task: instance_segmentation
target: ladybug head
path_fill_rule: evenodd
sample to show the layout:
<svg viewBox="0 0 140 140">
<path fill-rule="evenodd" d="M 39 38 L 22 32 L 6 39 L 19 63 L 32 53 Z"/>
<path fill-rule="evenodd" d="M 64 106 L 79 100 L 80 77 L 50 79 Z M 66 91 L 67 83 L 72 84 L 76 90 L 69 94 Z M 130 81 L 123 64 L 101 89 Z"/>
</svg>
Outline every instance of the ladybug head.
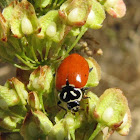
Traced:
<svg viewBox="0 0 140 140">
<path fill-rule="evenodd" d="M 82 90 L 80 88 L 76 88 L 72 85 L 71 85 L 67 82 L 65 86 L 63 86 L 61 93 L 59 95 L 59 99 L 64 102 L 67 103 L 67 108 L 72 111 L 75 112 L 77 112 L 78 111 L 80 106 L 79 102 L 81 101 L 82 95 Z"/>
</svg>

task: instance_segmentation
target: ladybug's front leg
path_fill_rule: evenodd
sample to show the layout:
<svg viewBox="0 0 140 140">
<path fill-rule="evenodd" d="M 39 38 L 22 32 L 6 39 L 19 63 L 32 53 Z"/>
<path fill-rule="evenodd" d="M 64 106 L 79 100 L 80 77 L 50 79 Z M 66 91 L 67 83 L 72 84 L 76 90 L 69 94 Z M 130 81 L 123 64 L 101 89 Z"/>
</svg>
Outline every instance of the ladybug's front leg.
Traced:
<svg viewBox="0 0 140 140">
<path fill-rule="evenodd" d="M 63 103 L 59 100 L 57 103 L 58 106 L 66 112 L 65 114 L 67 114 L 67 109 L 66 109 L 62 106 L 59 104 Z"/>
</svg>

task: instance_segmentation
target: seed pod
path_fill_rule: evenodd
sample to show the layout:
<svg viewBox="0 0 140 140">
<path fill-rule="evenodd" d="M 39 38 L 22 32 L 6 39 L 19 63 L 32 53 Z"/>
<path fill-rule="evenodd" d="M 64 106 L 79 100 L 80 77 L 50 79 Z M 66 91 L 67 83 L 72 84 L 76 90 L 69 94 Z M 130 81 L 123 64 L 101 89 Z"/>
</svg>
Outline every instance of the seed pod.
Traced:
<svg viewBox="0 0 140 140">
<path fill-rule="evenodd" d="M 64 2 L 60 8 L 59 13 L 59 14 L 63 21 L 67 23 L 69 25 L 74 26 L 78 26 L 78 27 L 82 26 L 86 23 L 87 17 L 90 11 L 91 7 L 91 0 L 70 0 L 65 2 Z"/>
<path fill-rule="evenodd" d="M 46 66 L 41 67 L 41 66 L 39 67 L 31 73 L 29 80 L 28 88 L 31 90 L 40 91 L 38 92 L 42 91 L 41 92 L 45 91 L 49 92 L 51 85 L 51 84 L 53 77 L 52 71 L 50 67 Z"/>
<path fill-rule="evenodd" d="M 36 92 L 32 91 L 34 92 L 31 92 L 29 93 L 28 102 L 32 109 L 35 110 L 40 110 L 41 109 L 41 105 L 39 99 L 39 98 Z"/>
<path fill-rule="evenodd" d="M 124 2 L 122 1 L 124 0 L 106 0 L 104 4 L 105 10 L 112 16 L 116 18 L 120 18 L 124 16 L 126 12 L 126 6 Z"/>
<path fill-rule="evenodd" d="M 26 101 L 28 97 L 28 93 L 25 88 L 24 84 L 18 80 L 19 79 L 12 77 L 14 78 L 9 79 L 6 83 L 5 86 L 10 89 L 13 89 L 16 93 L 18 97 L 20 99 L 20 103 L 21 105 L 25 105 L 28 103 Z"/>
<path fill-rule="evenodd" d="M 63 24 L 59 17 L 58 12 L 57 10 L 52 10 L 50 11 L 45 15 L 39 18 L 39 22 L 41 30 L 37 35 L 38 37 L 42 39 L 46 36 L 49 40 L 53 40 L 55 42 L 59 42 L 63 38 L 65 30 L 65 24 Z"/>
<path fill-rule="evenodd" d="M 21 22 L 21 27 L 23 34 L 28 35 L 33 33 L 33 27 L 31 21 L 25 16 L 24 16 Z"/>
<path fill-rule="evenodd" d="M 104 20 L 106 16 L 105 15 L 105 11 L 103 7 L 100 3 L 95 0 L 92 0 L 92 7 L 89 14 L 88 15 L 87 22 L 86 20 L 86 25 L 90 28 L 94 29 L 98 29 L 102 27 L 102 23 Z"/>
<path fill-rule="evenodd" d="M 123 122 L 124 115 L 126 114 L 128 106 L 127 100 L 120 89 L 112 88 L 108 89 L 101 95 L 101 96 L 98 103 L 97 104 L 97 105 L 94 112 L 94 116 L 97 121 L 104 125 L 114 129 L 117 129 Z"/>
<path fill-rule="evenodd" d="M 20 2 L 14 7 L 12 15 L 10 22 L 11 30 L 14 35 L 17 38 L 21 38 L 24 34 L 28 34 L 26 35 L 33 33 L 33 31 L 37 31 L 38 26 L 38 22 L 35 12 L 33 5 L 26 0 L 23 0 Z"/>
<path fill-rule="evenodd" d="M 91 122 L 90 121 L 92 122 L 94 118 L 93 117 L 93 113 L 97 104 L 99 100 L 100 99 L 96 96 L 98 95 L 96 95 L 90 91 L 87 93 L 86 94 L 85 98 L 88 97 L 86 98 L 88 99 L 83 99 L 81 103 L 81 108 L 84 108 L 86 115 L 88 119 L 87 121 Z"/>
<path fill-rule="evenodd" d="M 86 59 L 89 65 L 89 67 L 91 70 L 89 73 L 88 81 L 87 82 L 86 87 L 94 87 L 98 85 L 101 78 L 101 71 L 100 67 L 96 61 L 92 58 L 91 57 L 87 59 Z"/>
</svg>

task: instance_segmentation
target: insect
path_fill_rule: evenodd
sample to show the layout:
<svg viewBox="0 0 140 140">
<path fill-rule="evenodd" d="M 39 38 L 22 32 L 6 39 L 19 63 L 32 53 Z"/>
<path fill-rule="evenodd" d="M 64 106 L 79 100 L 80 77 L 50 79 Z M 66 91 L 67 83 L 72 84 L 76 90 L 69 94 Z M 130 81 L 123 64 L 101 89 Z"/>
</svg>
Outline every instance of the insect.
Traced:
<svg viewBox="0 0 140 140">
<path fill-rule="evenodd" d="M 80 103 L 79 103 L 82 98 L 83 94 L 86 89 L 86 88 L 83 87 L 86 85 L 88 79 L 89 71 L 90 71 L 89 66 L 87 62 L 83 57 L 78 54 L 74 53 L 65 58 L 60 65 L 57 70 L 56 75 L 56 89 L 60 91 L 61 91 L 58 96 L 60 100 L 57 105 L 65 110 L 66 110 L 64 107 L 60 106 L 61 102 L 63 102 L 67 103 L 67 108 L 73 112 L 77 112 L 78 111 L 80 107 Z"/>
</svg>

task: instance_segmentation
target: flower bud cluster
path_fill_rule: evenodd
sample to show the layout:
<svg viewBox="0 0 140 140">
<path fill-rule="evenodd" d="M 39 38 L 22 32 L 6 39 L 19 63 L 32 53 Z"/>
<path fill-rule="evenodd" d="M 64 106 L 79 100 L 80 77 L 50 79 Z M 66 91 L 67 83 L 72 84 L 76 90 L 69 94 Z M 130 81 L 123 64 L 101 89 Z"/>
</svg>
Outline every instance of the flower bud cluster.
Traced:
<svg viewBox="0 0 140 140">
<path fill-rule="evenodd" d="M 18 126 L 23 120 L 25 115 L 26 115 L 27 110 L 25 106 L 27 105 L 28 92 L 26 90 L 24 84 L 17 79 L 16 78 L 12 78 L 7 81 L 4 86 L 0 86 L 0 117 L 1 121 L 0 123 L 1 131 L 11 131 L 11 132 L 17 129 L 19 129 Z"/>
<path fill-rule="evenodd" d="M 78 41 L 87 30 L 88 28 L 97 29 L 101 28 L 103 22 L 105 18 L 105 10 L 110 14 L 116 17 L 120 17 L 124 16 L 125 12 L 125 5 L 122 0 L 114 0 L 110 1 L 110 0 L 105 1 L 98 0 L 100 1 L 94 0 L 65 0 L 52 2 L 51 0 L 41 0 L 35 1 L 31 3 L 26 0 L 22 0 L 21 2 L 14 0 L 9 6 L 5 7 L 0 15 L 0 58 L 13 64 L 19 68 L 27 70 L 30 69 L 36 69 L 39 65 L 43 65 L 46 61 L 49 63 L 61 57 L 64 57 L 71 51 Z M 66 52 L 62 56 L 62 52 Z M 20 63 L 17 62 L 16 59 L 18 59 Z M 51 56 L 51 60 L 49 59 Z"/>
<path fill-rule="evenodd" d="M 28 140 L 32 140 L 42 138 L 50 140 L 62 140 L 66 139 L 79 140 L 82 138 L 82 140 L 103 139 L 104 135 L 102 131 L 107 127 L 109 128 L 108 135 L 115 131 L 122 135 L 128 135 L 131 124 L 131 116 L 127 101 L 125 97 L 120 89 L 112 88 L 108 89 L 99 97 L 95 94 L 89 90 L 80 102 L 80 108 L 78 112 L 74 113 L 69 110 L 65 111 L 57 106 L 58 98 L 58 94 L 54 86 L 53 69 L 48 66 L 40 66 L 30 74 L 29 82 L 26 90 L 23 83 L 21 83 L 18 79 L 14 78 L 8 80 L 4 86 L 0 86 L 0 116 L 1 120 L 0 125 L 3 131 L 8 131 L 12 132 L 17 131 L 17 136 L 21 135 L 24 139 Z M 93 87 L 98 85 L 100 78 L 100 68 L 97 62 L 92 58 L 87 58 L 88 66 L 93 68 L 89 75 L 86 87 Z M 65 108 L 65 102 L 64 104 Z"/>
<path fill-rule="evenodd" d="M 1 138 L 7 138 L 31 140 L 39 139 L 58 140 L 85 140 L 102 139 L 104 138 L 103 129 L 107 127 L 108 129 L 108 135 L 115 131 L 122 135 L 127 135 L 131 126 L 131 116 L 127 101 L 125 97 L 120 89 L 112 88 L 108 89 L 99 97 L 91 91 L 89 91 L 85 94 L 80 102 L 80 107 L 79 111 L 74 113 L 70 110 L 65 110 L 58 107 L 58 92 L 55 88 L 55 71 L 62 59 L 66 57 L 76 44 L 88 28 L 97 29 L 101 28 L 105 17 L 105 11 L 115 17 L 122 17 L 125 13 L 125 6 L 122 0 L 63 0 L 59 1 L 43 0 L 34 0 L 33 5 L 26 0 L 22 0 L 21 2 L 15 0 L 0 13 L 0 57 L 7 61 L 12 63 L 20 69 L 29 70 L 36 69 L 30 73 L 28 84 L 26 86 L 16 78 L 9 79 L 4 86 L 0 86 L 0 130 L 5 133 L 10 132 L 15 132 L 6 135 L 2 134 Z M 92 58 L 85 58 L 89 66 L 92 70 L 89 74 L 88 80 L 84 88 L 94 87 L 98 85 L 101 78 L 101 72 L 100 67 L 96 61 Z M 15 57 L 20 60 L 20 64 L 15 61 Z M 62 103 L 65 109 L 66 104 Z"/>
</svg>

